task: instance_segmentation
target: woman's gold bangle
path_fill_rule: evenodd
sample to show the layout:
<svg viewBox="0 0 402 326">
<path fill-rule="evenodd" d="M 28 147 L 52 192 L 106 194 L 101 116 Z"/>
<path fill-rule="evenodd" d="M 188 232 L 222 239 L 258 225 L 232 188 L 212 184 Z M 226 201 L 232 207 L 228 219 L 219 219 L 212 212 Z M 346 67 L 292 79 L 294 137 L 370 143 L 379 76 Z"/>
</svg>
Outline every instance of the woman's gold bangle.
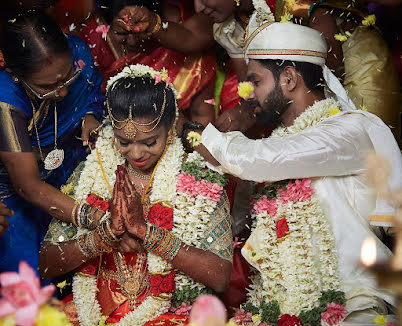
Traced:
<svg viewBox="0 0 402 326">
<path fill-rule="evenodd" d="M 161 26 L 161 17 L 157 14 L 156 13 L 157 19 L 157 21 L 153 29 L 150 33 L 147 34 L 150 35 L 157 33 L 160 30 Z"/>
</svg>

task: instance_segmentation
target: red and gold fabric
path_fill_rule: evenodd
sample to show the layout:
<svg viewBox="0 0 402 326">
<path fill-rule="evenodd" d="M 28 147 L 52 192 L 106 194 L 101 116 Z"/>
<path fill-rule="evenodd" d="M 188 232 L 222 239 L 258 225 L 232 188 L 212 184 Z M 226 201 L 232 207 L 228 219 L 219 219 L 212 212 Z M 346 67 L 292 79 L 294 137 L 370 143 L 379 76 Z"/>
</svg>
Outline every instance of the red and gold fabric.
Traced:
<svg viewBox="0 0 402 326">
<path fill-rule="evenodd" d="M 136 64 L 141 64 L 149 66 L 157 70 L 164 68 L 168 69 L 169 77 L 173 80 L 173 84 L 178 93 L 177 102 L 180 110 L 184 110 L 190 107 L 192 99 L 197 95 L 209 84 L 215 82 L 216 66 L 216 60 L 213 53 L 208 53 L 188 55 L 165 48 L 160 46 L 154 42 L 148 41 L 144 43 L 144 51 L 140 52 L 130 53 L 120 58 L 118 56 L 109 37 L 105 40 L 100 32 L 96 32 L 96 28 L 104 23 L 100 17 L 94 16 L 87 20 L 80 34 L 80 35 L 89 46 L 96 66 L 103 76 L 103 82 L 102 89 L 105 91 L 107 80 L 121 71 L 126 66 Z M 183 14 L 184 19 L 187 16 Z"/>
</svg>

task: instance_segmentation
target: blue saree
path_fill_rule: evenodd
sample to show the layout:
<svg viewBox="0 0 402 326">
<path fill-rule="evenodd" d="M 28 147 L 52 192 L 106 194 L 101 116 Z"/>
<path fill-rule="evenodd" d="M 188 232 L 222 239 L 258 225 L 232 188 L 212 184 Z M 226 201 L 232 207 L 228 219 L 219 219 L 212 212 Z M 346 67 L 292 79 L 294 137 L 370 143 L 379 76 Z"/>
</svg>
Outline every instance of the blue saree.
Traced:
<svg viewBox="0 0 402 326">
<path fill-rule="evenodd" d="M 0 119 L 2 120 L 0 128 L 0 151 L 32 152 L 36 154 L 41 177 L 44 182 L 58 188 L 66 181 L 80 161 L 84 160 L 86 153 L 81 141 L 77 138 L 80 134 L 81 119 L 88 114 L 93 114 L 100 122 L 102 118 L 104 97 L 101 92 L 100 86 L 102 81 L 100 75 L 94 67 L 90 51 L 86 44 L 76 36 L 68 35 L 68 41 L 72 54 L 71 58 L 77 70 L 80 65 L 82 69 L 81 75 L 68 88 L 68 94 L 64 99 L 56 103 L 50 103 L 47 113 L 42 112 L 37 119 L 38 132 L 40 143 L 44 156 L 54 148 L 55 135 L 54 106 L 55 104 L 58 112 L 57 124 L 57 148 L 64 150 L 65 156 L 63 163 L 59 168 L 51 171 L 45 170 L 43 162 L 39 159 L 36 133 L 32 126 L 33 111 L 31 102 L 21 84 L 14 82 L 10 75 L 4 71 L 0 71 Z M 24 260 L 37 271 L 39 250 L 51 218 L 47 213 L 32 205 L 16 194 L 5 167 L 0 160 L 0 200 L 15 212 L 15 216 L 9 218 L 10 225 L 4 236 L 0 240 L 0 271 L 17 271 L 19 261 Z M 25 128 L 22 141 L 17 140 L 19 131 Z M 14 121 L 19 121 L 18 125 L 13 125 Z M 16 126 L 10 132 L 11 126 Z"/>
</svg>

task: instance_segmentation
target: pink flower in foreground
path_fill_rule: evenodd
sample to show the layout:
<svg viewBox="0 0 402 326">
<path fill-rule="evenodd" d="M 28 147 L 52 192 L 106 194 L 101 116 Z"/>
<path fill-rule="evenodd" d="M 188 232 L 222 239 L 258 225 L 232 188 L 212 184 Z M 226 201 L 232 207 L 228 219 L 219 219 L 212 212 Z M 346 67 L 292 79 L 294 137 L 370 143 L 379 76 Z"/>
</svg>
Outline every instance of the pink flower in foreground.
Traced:
<svg viewBox="0 0 402 326">
<path fill-rule="evenodd" d="M 322 321 L 323 321 L 329 325 L 339 325 L 343 320 L 346 317 L 347 313 L 345 309 L 345 303 L 344 305 L 340 305 L 333 302 L 327 304 L 327 311 L 322 313 L 321 314 Z"/>
<path fill-rule="evenodd" d="M 222 302 L 216 297 L 212 295 L 202 295 L 194 301 L 193 306 L 190 313 L 189 321 L 199 326 L 209 326 L 213 325 L 216 326 L 225 325 L 226 319 L 226 310 Z"/>
<path fill-rule="evenodd" d="M 11 272 L 5 272 L 0 274 L 1 293 L 2 299 L 0 299 L 0 319 L 11 314 L 15 314 L 15 321 L 18 326 L 32 326 L 35 322 L 39 308 L 42 304 L 46 303 L 55 291 L 55 285 L 49 285 L 41 289 L 40 286 L 40 282 L 33 269 L 25 262 L 21 261 L 19 265 L 19 273 Z"/>
<path fill-rule="evenodd" d="M 99 26 L 98 25 L 95 31 L 99 33 L 102 33 L 102 37 L 106 40 L 107 35 L 108 31 L 110 28 L 110 26 L 102 25 Z"/>
<path fill-rule="evenodd" d="M 386 326 L 395 326 L 397 325 L 393 322 L 388 322 L 387 321 Z"/>
<path fill-rule="evenodd" d="M 265 195 L 263 196 L 262 196 L 260 200 L 257 201 L 254 205 L 254 210 L 255 210 L 257 214 L 263 213 L 263 212 L 267 211 L 270 216 L 273 217 L 276 215 L 278 207 L 277 203 L 275 198 L 270 200 L 269 201 Z"/>
</svg>

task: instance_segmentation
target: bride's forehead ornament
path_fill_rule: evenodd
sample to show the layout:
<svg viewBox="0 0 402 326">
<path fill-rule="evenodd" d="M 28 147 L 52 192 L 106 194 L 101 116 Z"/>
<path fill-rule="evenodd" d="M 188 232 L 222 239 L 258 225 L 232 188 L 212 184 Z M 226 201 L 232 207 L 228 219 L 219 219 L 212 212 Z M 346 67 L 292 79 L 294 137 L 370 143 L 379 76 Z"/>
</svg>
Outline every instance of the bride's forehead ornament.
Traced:
<svg viewBox="0 0 402 326">
<path fill-rule="evenodd" d="M 113 127 L 119 130 L 124 129 L 125 136 L 129 139 L 134 139 L 138 131 L 146 133 L 153 131 L 158 125 L 164 113 L 166 104 L 166 91 L 164 88 L 164 98 L 160 113 L 156 118 L 151 121 L 144 123 L 139 123 L 134 121 L 132 111 L 132 105 L 129 109 L 129 114 L 127 118 L 123 120 L 119 120 L 114 117 L 108 100 L 106 97 L 106 104 L 109 116 Z M 166 83 L 166 87 L 171 89 L 176 99 L 177 93 L 172 84 L 170 78 L 166 69 L 164 67 L 161 71 L 157 71 L 147 66 L 138 64 L 136 65 L 131 65 L 124 68 L 123 71 L 108 80 L 106 89 L 107 93 L 111 87 L 114 87 L 119 79 L 127 77 L 150 77 L 154 79 L 156 84 L 162 81 Z M 155 102 L 152 106 L 157 113 L 157 107 Z M 176 119 L 178 115 L 178 108 L 176 102 Z M 118 127 L 117 124 L 121 124 Z"/>
</svg>

